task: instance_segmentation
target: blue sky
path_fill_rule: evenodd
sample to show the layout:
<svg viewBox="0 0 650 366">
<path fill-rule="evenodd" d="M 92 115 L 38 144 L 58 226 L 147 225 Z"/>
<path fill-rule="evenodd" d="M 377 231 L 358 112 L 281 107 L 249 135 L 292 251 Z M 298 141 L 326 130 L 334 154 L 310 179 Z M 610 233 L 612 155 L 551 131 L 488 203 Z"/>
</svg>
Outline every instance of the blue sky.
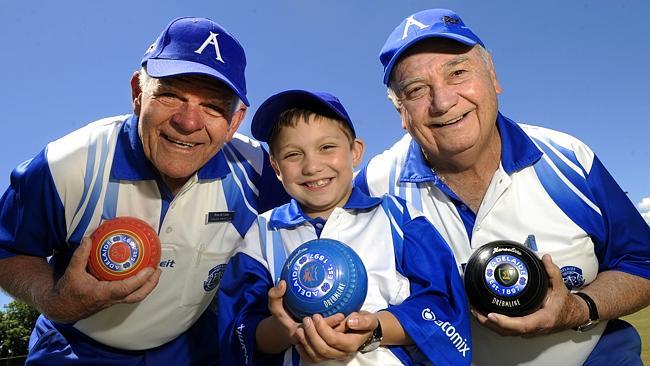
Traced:
<svg viewBox="0 0 650 366">
<path fill-rule="evenodd" d="M 129 80 L 146 48 L 172 18 L 185 15 L 210 17 L 225 27 L 244 45 L 248 59 L 247 78 L 251 109 L 240 132 L 248 134 L 252 113 L 267 96 L 288 88 L 303 88 L 333 92 L 341 99 L 354 121 L 357 132 L 367 143 L 366 159 L 389 147 L 402 133 L 398 116 L 386 100 L 378 54 L 388 34 L 404 17 L 428 7 L 453 8 L 493 52 L 497 75 L 505 92 L 500 97 L 500 111 L 517 121 L 536 124 L 570 133 L 590 145 L 635 204 L 650 212 L 650 92 L 646 89 L 650 83 L 647 15 L 650 11 L 650 3 L 644 0 L 615 2 L 590 0 L 529 2 L 519 1 L 357 1 L 347 0 L 203 1 L 66 1 L 44 2 L 4 0 L 0 17 L 2 40 L 0 67 L 3 142 L 0 146 L 0 187 L 7 188 L 12 168 L 36 154 L 46 143 L 99 118 L 130 112 Z M 9 300 L 0 293 L 0 306 Z"/>
</svg>

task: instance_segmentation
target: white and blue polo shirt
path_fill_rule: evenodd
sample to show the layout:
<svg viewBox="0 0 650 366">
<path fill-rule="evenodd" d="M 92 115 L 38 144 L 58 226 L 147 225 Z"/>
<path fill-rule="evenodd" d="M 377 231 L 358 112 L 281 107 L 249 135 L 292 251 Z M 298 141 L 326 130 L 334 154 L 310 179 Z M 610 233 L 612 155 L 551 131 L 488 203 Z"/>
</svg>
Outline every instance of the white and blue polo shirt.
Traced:
<svg viewBox="0 0 650 366">
<path fill-rule="evenodd" d="M 418 211 L 401 199 L 390 196 L 371 198 L 355 188 L 345 206 L 334 210 L 326 221 L 308 219 L 295 200 L 262 215 L 246 235 L 244 244 L 229 264 L 218 291 L 219 321 L 222 363 L 227 364 L 301 365 L 297 351 L 292 347 L 278 355 L 262 355 L 255 352 L 255 334 L 258 323 L 269 315 L 267 291 L 278 282 L 283 264 L 290 253 L 301 244 L 319 237 L 338 240 L 352 247 L 362 260 L 368 275 L 368 293 L 361 309 L 370 312 L 388 310 L 396 317 L 416 344 L 409 347 L 381 347 L 365 354 L 359 353 L 345 365 L 407 365 L 427 363 L 429 359 L 437 365 L 469 365 L 472 349 L 469 331 L 469 310 L 460 276 L 456 270 L 452 252 L 433 226 Z M 326 364 L 343 364 L 332 361 Z"/>
<path fill-rule="evenodd" d="M 122 350 L 143 350 L 162 345 L 187 330 L 204 311 L 213 297 L 226 263 L 256 218 L 258 209 L 267 209 L 287 199 L 268 163 L 268 156 L 257 142 L 238 134 L 210 160 L 173 196 L 145 155 L 137 131 L 138 117 L 126 115 L 96 121 L 50 144 L 34 158 L 22 164 L 11 173 L 11 184 L 0 201 L 0 259 L 20 254 L 49 258 L 55 270 L 62 273 L 83 236 L 88 236 L 105 220 L 120 216 L 133 216 L 144 220 L 157 231 L 161 242 L 161 263 L 162 275 L 156 288 L 140 303 L 113 306 L 73 324 L 74 328 L 102 344 Z"/>
<path fill-rule="evenodd" d="M 590 149 L 584 143 L 566 134 L 539 127 L 517 124 L 500 114 L 496 122 L 502 141 L 501 163 L 494 175 L 477 213 L 472 212 L 429 167 L 418 144 L 408 134 L 388 150 L 372 159 L 355 178 L 355 185 L 375 197 L 388 193 L 404 198 L 422 211 L 451 246 L 461 272 L 471 253 L 480 246 L 495 240 L 511 240 L 523 243 L 529 235 L 535 235 L 538 255 L 549 253 L 562 272 L 565 283 L 570 289 L 579 289 L 594 280 L 598 272 L 609 270 L 620 271 L 650 279 L 650 229 L 629 199 Z M 502 337 L 476 324 L 472 328 L 474 343 L 473 357 L 476 364 L 503 365 L 526 364 L 547 365 L 582 364 L 598 341 L 606 325 L 601 324 L 591 332 L 581 334 L 570 330 L 536 338 Z"/>
</svg>

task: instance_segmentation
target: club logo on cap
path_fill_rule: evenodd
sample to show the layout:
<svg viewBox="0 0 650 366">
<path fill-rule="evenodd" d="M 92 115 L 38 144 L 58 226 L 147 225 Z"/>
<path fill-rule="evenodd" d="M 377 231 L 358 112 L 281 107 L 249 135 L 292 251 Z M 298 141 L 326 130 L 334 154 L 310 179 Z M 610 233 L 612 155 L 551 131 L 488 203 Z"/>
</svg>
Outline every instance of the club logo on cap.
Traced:
<svg viewBox="0 0 650 366">
<path fill-rule="evenodd" d="M 449 16 L 444 16 L 443 19 L 443 23 L 444 21 L 445 25 L 451 25 L 449 24 L 457 25 L 460 21 L 460 19 L 458 18 L 453 17 Z"/>
<path fill-rule="evenodd" d="M 403 32 L 402 39 L 405 39 L 408 35 L 409 28 L 414 25 L 421 29 L 428 27 L 428 25 L 426 25 L 414 19 L 413 15 L 411 15 L 411 16 L 407 18 L 405 24 Z"/>
<path fill-rule="evenodd" d="M 216 56 L 216 60 L 222 62 L 220 63 L 225 63 L 221 55 L 221 53 L 217 39 L 218 34 L 216 33 L 210 32 L 210 34 L 201 46 L 196 50 L 194 52 L 198 54 L 202 54 L 205 49 L 208 45 L 213 45 L 215 49 Z"/>
</svg>

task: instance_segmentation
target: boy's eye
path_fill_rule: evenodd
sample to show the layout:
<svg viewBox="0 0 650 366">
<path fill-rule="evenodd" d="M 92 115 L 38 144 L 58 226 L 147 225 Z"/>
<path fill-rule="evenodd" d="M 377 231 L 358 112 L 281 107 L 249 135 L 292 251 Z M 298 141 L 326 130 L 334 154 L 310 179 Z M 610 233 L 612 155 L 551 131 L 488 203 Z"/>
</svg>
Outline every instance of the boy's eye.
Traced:
<svg viewBox="0 0 650 366">
<path fill-rule="evenodd" d="M 291 151 L 291 152 L 284 153 L 283 156 L 284 159 L 296 158 L 297 157 L 300 155 L 299 153 L 295 151 Z"/>
</svg>

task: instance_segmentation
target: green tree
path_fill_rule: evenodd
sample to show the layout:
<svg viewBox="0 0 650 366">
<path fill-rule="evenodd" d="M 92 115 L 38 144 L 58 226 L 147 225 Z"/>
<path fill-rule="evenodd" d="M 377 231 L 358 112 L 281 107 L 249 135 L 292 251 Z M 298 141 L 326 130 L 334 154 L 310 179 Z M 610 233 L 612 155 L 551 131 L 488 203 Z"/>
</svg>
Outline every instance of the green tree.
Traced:
<svg viewBox="0 0 650 366">
<path fill-rule="evenodd" d="M 4 311 L 0 311 L 0 357 L 26 355 L 27 353 L 29 338 L 39 313 L 31 306 L 19 301 L 15 300 L 4 306 Z"/>
</svg>

